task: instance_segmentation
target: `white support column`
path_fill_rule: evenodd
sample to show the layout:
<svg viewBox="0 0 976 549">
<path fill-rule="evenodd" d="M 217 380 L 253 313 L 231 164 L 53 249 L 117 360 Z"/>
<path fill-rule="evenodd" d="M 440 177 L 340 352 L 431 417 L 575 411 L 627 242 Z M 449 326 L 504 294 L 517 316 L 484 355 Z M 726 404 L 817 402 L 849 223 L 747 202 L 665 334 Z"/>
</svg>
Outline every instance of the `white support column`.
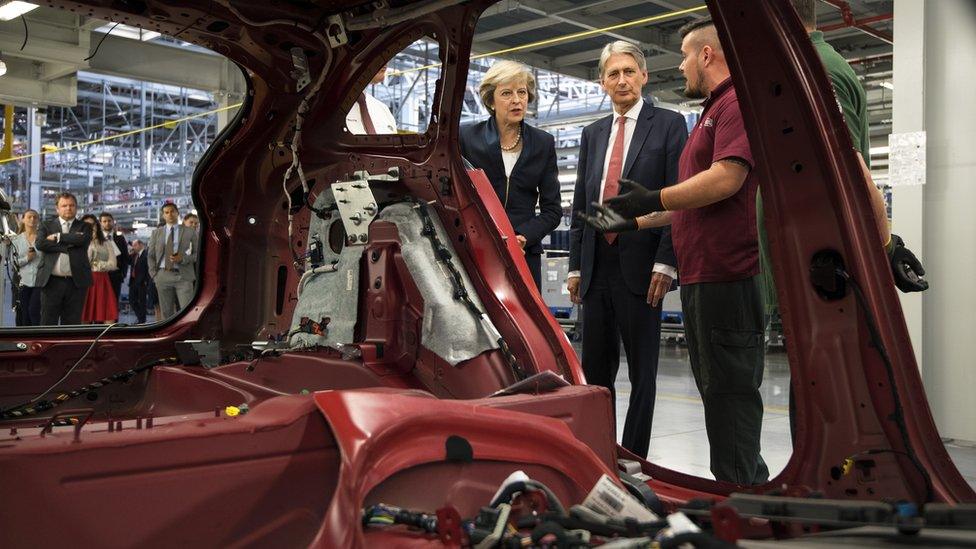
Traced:
<svg viewBox="0 0 976 549">
<path fill-rule="evenodd" d="M 976 405 L 971 392 L 976 385 L 976 369 L 972 365 L 976 350 L 976 286 L 973 282 L 976 275 L 976 219 L 972 214 L 976 199 L 976 167 L 972 145 L 976 140 L 976 105 L 965 99 L 965 92 L 976 79 L 976 63 L 966 62 L 976 50 L 976 5 L 970 0 L 941 0 L 937 2 L 918 0 L 894 0 L 894 76 L 893 133 L 925 131 L 927 135 L 926 186 L 894 188 L 892 209 L 894 233 L 900 234 L 925 264 L 931 288 L 926 293 L 903 295 L 901 300 L 931 406 L 942 436 L 972 441 L 976 440 Z"/>
<path fill-rule="evenodd" d="M 236 115 L 239 109 L 239 108 L 222 110 L 217 113 L 217 119 L 216 132 L 219 133 Z M 214 97 L 217 101 L 217 106 L 219 109 L 223 109 L 232 105 L 240 102 L 240 100 L 232 97 L 226 92 L 215 92 Z"/>
<path fill-rule="evenodd" d="M 41 193 L 42 189 L 41 178 L 41 126 L 36 123 L 36 115 L 39 110 L 35 107 L 29 107 L 27 112 L 28 146 L 29 154 L 33 155 L 29 159 L 28 169 L 29 201 L 29 207 L 40 211 L 41 205 Z"/>
</svg>

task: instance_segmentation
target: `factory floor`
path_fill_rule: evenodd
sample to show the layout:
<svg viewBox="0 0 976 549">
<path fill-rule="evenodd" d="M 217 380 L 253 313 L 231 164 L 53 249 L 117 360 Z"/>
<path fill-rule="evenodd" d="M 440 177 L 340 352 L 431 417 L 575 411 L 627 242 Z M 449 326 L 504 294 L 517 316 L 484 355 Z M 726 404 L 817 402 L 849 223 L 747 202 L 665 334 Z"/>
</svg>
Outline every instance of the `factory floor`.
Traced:
<svg viewBox="0 0 976 549">
<path fill-rule="evenodd" d="M 662 343 L 657 382 L 657 396 L 649 455 L 649 461 L 675 470 L 707 478 L 713 478 L 709 469 L 709 453 L 702 404 L 689 366 L 687 350 L 682 346 Z M 761 391 L 765 408 L 760 451 L 769 468 L 771 478 L 783 470 L 792 454 L 788 411 L 789 385 L 789 370 L 786 354 L 780 350 L 770 350 L 766 357 L 766 365 Z M 976 488 L 976 443 L 957 441 L 944 441 L 949 453 L 958 468 L 970 485 Z M 621 363 L 616 383 L 616 406 L 618 443 L 623 429 L 630 391 L 626 361 L 621 351 Z M 579 353 L 579 342 L 573 345 Z"/>
</svg>

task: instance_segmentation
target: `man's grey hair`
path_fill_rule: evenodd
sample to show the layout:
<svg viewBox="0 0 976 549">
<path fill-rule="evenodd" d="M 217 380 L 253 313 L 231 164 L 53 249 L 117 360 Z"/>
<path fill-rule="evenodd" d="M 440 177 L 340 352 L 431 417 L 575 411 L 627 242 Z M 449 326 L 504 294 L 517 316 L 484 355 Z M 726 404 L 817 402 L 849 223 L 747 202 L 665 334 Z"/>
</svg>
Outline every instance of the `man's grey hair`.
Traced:
<svg viewBox="0 0 976 549">
<path fill-rule="evenodd" d="M 607 44 L 602 50 L 599 61 L 599 72 L 602 79 L 606 64 L 611 56 L 615 54 L 626 54 L 630 55 L 636 60 L 638 67 L 642 72 L 646 72 L 646 61 L 643 51 L 636 45 L 630 42 L 619 40 Z"/>
</svg>

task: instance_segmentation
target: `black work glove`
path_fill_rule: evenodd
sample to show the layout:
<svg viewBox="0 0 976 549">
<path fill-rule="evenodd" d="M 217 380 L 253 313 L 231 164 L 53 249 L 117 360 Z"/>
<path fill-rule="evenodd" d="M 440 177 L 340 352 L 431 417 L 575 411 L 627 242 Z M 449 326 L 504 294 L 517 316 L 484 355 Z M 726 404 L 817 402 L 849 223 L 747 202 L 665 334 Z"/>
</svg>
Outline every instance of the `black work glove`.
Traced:
<svg viewBox="0 0 976 549">
<path fill-rule="evenodd" d="M 926 291 L 929 287 L 928 282 L 922 278 L 925 274 L 924 268 L 912 251 L 905 247 L 903 239 L 899 235 L 891 234 L 891 248 L 889 252 L 889 258 L 896 287 L 905 293 Z"/>
<path fill-rule="evenodd" d="M 598 203 L 594 202 L 592 204 L 596 210 L 596 214 L 592 216 L 581 212 L 577 214 L 579 218 L 595 229 L 599 232 L 611 232 L 616 233 L 637 230 L 638 226 L 636 219 L 624 217 L 607 207 Z"/>
<path fill-rule="evenodd" d="M 619 215 L 626 218 L 636 218 L 654 212 L 666 210 L 661 201 L 661 190 L 650 190 L 631 180 L 621 178 L 619 182 L 620 190 L 626 192 L 605 200 L 604 205 L 615 211 Z"/>
</svg>

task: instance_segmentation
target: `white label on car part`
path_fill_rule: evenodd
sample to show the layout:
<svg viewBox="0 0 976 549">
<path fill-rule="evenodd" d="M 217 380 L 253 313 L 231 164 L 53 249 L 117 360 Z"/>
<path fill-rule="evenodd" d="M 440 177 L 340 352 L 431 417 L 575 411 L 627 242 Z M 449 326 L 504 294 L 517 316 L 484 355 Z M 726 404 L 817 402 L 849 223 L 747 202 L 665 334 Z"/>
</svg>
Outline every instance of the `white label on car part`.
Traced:
<svg viewBox="0 0 976 549">
<path fill-rule="evenodd" d="M 617 517 L 632 518 L 640 522 L 650 522 L 658 520 L 658 517 L 622 488 L 616 485 L 605 473 L 583 501 L 582 505 L 598 513 L 611 517 Z"/>
</svg>

